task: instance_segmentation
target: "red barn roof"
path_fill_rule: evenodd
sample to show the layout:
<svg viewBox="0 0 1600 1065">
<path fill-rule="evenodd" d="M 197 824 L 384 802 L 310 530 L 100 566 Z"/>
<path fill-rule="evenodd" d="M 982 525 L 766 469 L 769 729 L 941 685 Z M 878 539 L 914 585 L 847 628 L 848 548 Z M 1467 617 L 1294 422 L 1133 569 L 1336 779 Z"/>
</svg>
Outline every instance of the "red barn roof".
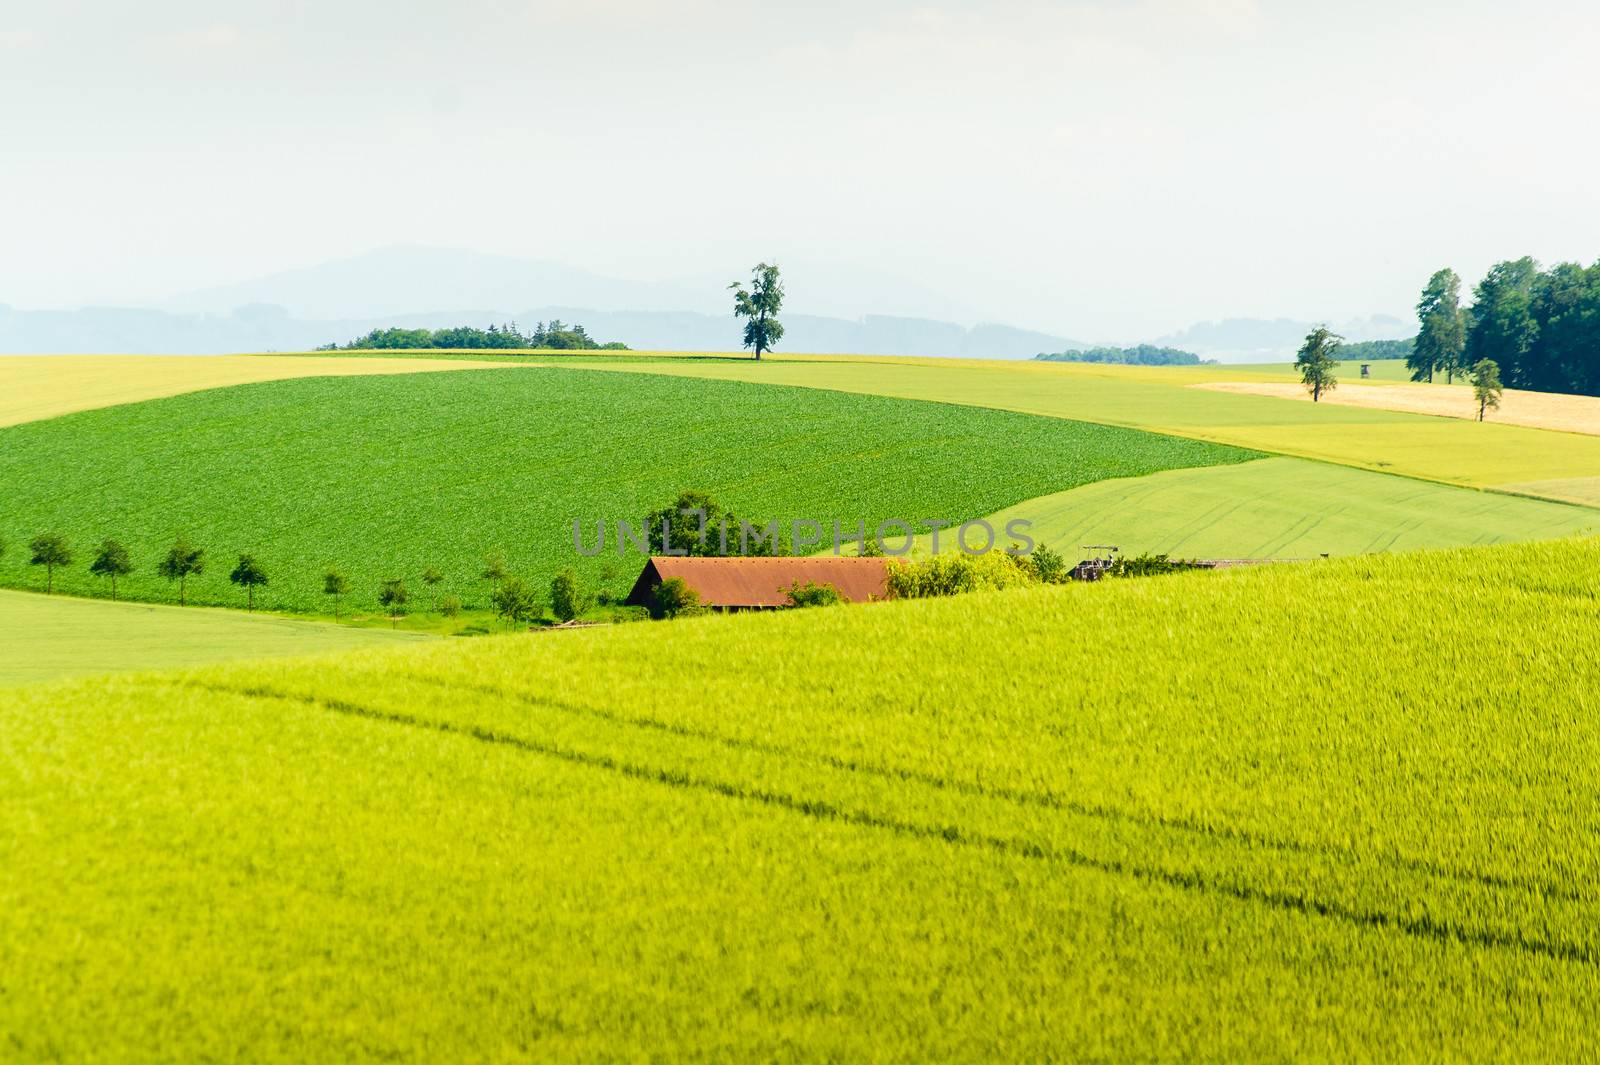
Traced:
<svg viewBox="0 0 1600 1065">
<path fill-rule="evenodd" d="M 625 602 L 630 605 L 648 605 L 649 595 L 664 579 L 680 578 L 698 593 L 703 606 L 728 608 L 782 607 L 788 604 L 787 589 L 796 584 L 832 584 L 847 601 L 858 602 L 887 598 L 887 559 L 840 556 L 794 557 L 699 557 L 651 556 Z"/>
</svg>

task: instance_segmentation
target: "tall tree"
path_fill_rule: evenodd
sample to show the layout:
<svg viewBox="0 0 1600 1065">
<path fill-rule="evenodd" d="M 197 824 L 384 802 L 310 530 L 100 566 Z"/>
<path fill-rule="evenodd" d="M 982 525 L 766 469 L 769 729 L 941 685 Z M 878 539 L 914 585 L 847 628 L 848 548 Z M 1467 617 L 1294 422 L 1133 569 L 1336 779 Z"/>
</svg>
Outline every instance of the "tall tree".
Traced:
<svg viewBox="0 0 1600 1065">
<path fill-rule="evenodd" d="M 775 316 L 781 309 L 784 293 L 777 264 L 760 263 L 754 268 L 750 288 L 746 289 L 742 282 L 733 282 L 729 288 L 735 292 L 735 316 L 749 319 L 745 325 L 743 342 L 745 347 L 754 349 L 755 359 L 759 361 L 764 351 L 771 351 L 784 334 L 784 328 Z"/>
<path fill-rule="evenodd" d="M 239 555 L 237 564 L 229 576 L 230 582 L 247 590 L 247 611 L 253 612 L 253 601 L 254 589 L 269 584 L 269 578 L 264 568 L 251 554 L 243 553 Z"/>
<path fill-rule="evenodd" d="M 1534 314 L 1533 291 L 1539 275 L 1539 265 L 1531 258 L 1525 258 L 1495 264 L 1476 288 L 1472 327 L 1468 335 L 1465 356 L 1470 365 L 1487 358 L 1496 363 L 1508 384 L 1517 388 L 1538 388 L 1540 375 L 1530 355 L 1538 338 L 1539 326 Z"/>
<path fill-rule="evenodd" d="M 96 576 L 110 578 L 113 602 L 117 600 L 117 580 L 133 572 L 134 566 L 126 547 L 114 539 L 104 540 L 90 565 L 90 572 Z"/>
<path fill-rule="evenodd" d="M 434 611 L 437 599 L 436 588 L 444 579 L 442 574 L 435 567 L 428 567 L 421 573 L 421 580 L 428 587 L 430 602 L 430 611 Z"/>
<path fill-rule="evenodd" d="M 1498 409 L 1501 403 L 1502 387 L 1498 366 L 1491 360 L 1483 359 L 1474 365 L 1471 371 L 1471 381 L 1478 406 L 1478 421 L 1483 422 L 1487 409 Z"/>
<path fill-rule="evenodd" d="M 53 593 L 53 574 L 55 568 L 71 566 L 74 555 L 68 542 L 61 534 L 50 533 L 35 537 L 30 542 L 30 566 L 45 566 L 47 574 L 47 593 Z"/>
<path fill-rule="evenodd" d="M 1460 369 L 1466 342 L 1466 321 L 1460 305 L 1460 278 L 1453 270 L 1446 268 L 1435 273 L 1430 279 L 1417 306 L 1420 327 L 1411 352 L 1406 361 L 1413 380 L 1433 382 L 1435 370 L 1444 369 L 1451 378 Z"/>
<path fill-rule="evenodd" d="M 166 556 L 158 566 L 158 573 L 170 582 L 175 581 L 180 584 L 180 605 L 186 605 L 186 584 L 188 577 L 203 574 L 205 566 L 205 549 L 192 547 L 184 537 L 179 537 L 170 548 Z"/>
<path fill-rule="evenodd" d="M 334 599 L 336 621 L 340 619 L 343 596 L 349 591 L 349 579 L 339 570 L 335 568 L 330 568 L 323 574 L 323 594 Z"/>
<path fill-rule="evenodd" d="M 1322 394 L 1337 387 L 1334 371 L 1339 364 L 1336 355 L 1344 338 L 1319 325 L 1307 337 L 1297 356 L 1295 367 L 1300 373 L 1302 382 L 1311 394 L 1314 402 L 1319 402 Z"/>
<path fill-rule="evenodd" d="M 572 621 L 590 609 L 593 604 L 593 596 L 584 589 L 573 567 L 566 567 L 554 576 L 551 586 L 551 609 L 556 618 L 562 622 Z"/>
</svg>

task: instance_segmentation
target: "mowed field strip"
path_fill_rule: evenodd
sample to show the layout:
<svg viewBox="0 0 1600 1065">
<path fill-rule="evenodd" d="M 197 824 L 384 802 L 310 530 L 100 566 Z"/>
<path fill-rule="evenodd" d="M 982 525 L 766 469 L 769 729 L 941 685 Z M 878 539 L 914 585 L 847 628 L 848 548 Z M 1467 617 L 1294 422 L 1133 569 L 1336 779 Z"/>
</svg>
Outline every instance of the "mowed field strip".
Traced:
<svg viewBox="0 0 1600 1065">
<path fill-rule="evenodd" d="M 303 655 L 426 640 L 427 636 L 357 628 L 219 609 L 185 609 L 171 606 L 91 600 L 0 590 L 0 688 L 60 678 L 184 667 L 233 660 Z"/>
<path fill-rule="evenodd" d="M 246 1048 L 254 1060 L 1051 1060 L 1065 1047 L 1087 1060 L 1593 1060 L 1600 1052 L 1600 837 L 1595 836 L 1600 542 L 1587 540 L 1355 559 L 986 595 L 431 644 L 419 648 L 20 689 L 0 703 L 0 1043 L 18 1060 L 222 1060 Z"/>
<path fill-rule="evenodd" d="M 0 427 L 36 421 L 71 413 L 238 384 L 306 377 L 353 376 L 438 372 L 477 368 L 504 368 L 514 363 L 467 360 L 433 360 L 409 358 L 346 358 L 334 356 L 241 355 L 221 356 L 50 356 L 0 355 Z"/>
<path fill-rule="evenodd" d="M 589 363 L 595 371 L 702 377 L 776 383 L 965 404 L 1146 429 L 1460 485 L 1521 491 L 1583 504 L 1600 504 L 1600 437 L 1382 410 L 1185 387 L 1239 373 L 1236 367 L 1158 368 L 1048 363 L 825 356 L 783 356 L 762 361 L 683 357 L 635 363 L 616 361 Z"/>
<path fill-rule="evenodd" d="M 1319 556 L 1500 543 L 1600 533 L 1600 510 L 1491 492 L 1475 491 L 1330 464 L 1280 456 L 1224 467 L 1159 472 L 1136 478 L 1104 481 L 1021 503 L 989 518 L 998 531 L 1017 518 L 1031 522 L 1030 535 L 1075 560 L 1085 545 L 1117 545 L 1127 553 L 1167 553 L 1174 557 L 1307 559 Z M 946 532 L 941 549 L 954 538 Z"/>
<path fill-rule="evenodd" d="M 1477 421 L 1478 413 L 1472 386 L 1461 384 L 1375 384 L 1351 383 L 1324 394 L 1321 402 L 1335 404 L 1464 419 Z M 1503 392 L 1501 409 L 1488 411 L 1487 420 L 1497 423 L 1600 436 L 1600 397 L 1552 394 L 1508 389 Z M 1304 388 L 1295 383 L 1234 381 L 1200 383 L 1193 387 L 1236 393 L 1312 402 Z"/>
</svg>

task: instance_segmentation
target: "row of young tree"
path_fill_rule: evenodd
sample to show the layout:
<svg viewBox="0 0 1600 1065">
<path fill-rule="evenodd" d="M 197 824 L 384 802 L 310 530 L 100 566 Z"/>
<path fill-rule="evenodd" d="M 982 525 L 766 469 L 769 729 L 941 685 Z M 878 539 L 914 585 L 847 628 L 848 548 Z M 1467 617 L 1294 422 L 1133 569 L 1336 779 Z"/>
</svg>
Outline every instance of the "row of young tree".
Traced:
<svg viewBox="0 0 1600 1065">
<path fill-rule="evenodd" d="M 1475 288 L 1470 308 L 1461 305 L 1461 279 L 1452 269 L 1441 269 L 1431 277 L 1416 308 L 1421 326 L 1406 362 L 1414 380 L 1431 382 L 1440 373 L 1450 382 L 1487 360 L 1495 363 L 1509 388 L 1600 396 L 1600 262 L 1588 268 L 1565 262 L 1546 270 L 1530 257 L 1495 264 Z"/>
<path fill-rule="evenodd" d="M 158 562 L 157 571 L 160 576 L 179 585 L 180 605 L 186 605 L 187 580 L 204 572 L 206 565 L 205 549 L 195 548 L 180 536 Z M 58 533 L 44 533 L 28 541 L 29 564 L 46 570 L 46 594 L 52 593 L 56 570 L 70 568 L 77 559 L 77 553 L 67 538 Z M 104 539 L 94 554 L 88 566 L 91 575 L 109 580 L 112 600 L 117 600 L 119 580 L 132 574 L 136 568 L 129 549 L 117 539 Z M 252 554 L 241 553 L 229 577 L 230 582 L 245 589 L 248 609 L 253 610 L 255 590 L 268 584 L 267 572 Z M 6 545 L 0 540 L 0 557 L 4 556 Z"/>
<path fill-rule="evenodd" d="M 419 349 L 492 350 L 528 349 L 551 350 L 629 350 L 621 342 L 601 343 L 592 338 L 581 324 L 568 325 L 558 319 L 548 323 L 539 322 L 533 331 L 524 335 L 515 321 L 485 329 L 463 326 L 436 330 L 395 328 L 377 329 L 343 346 L 332 344 L 318 350 L 415 350 Z"/>
<path fill-rule="evenodd" d="M 511 573 L 502 553 L 487 555 L 481 577 L 491 584 L 490 601 L 498 616 L 512 623 L 528 623 L 543 616 L 545 606 L 530 583 Z M 29 564 L 45 570 L 46 594 L 53 594 L 55 572 L 73 567 L 79 556 L 67 537 L 54 532 L 37 535 L 28 542 Z M 179 537 L 157 563 L 158 575 L 178 585 L 180 605 L 186 605 L 187 580 L 206 571 L 206 551 Z M 595 606 L 596 597 L 585 589 L 574 570 L 567 568 L 556 574 L 550 585 L 549 610 L 561 622 L 574 620 Z M 127 547 L 116 539 L 103 540 L 88 563 L 91 575 L 108 580 L 112 601 L 118 599 L 118 582 L 134 573 L 137 568 Z M 247 610 L 253 611 L 255 593 L 271 583 L 267 570 L 253 554 L 241 552 L 228 580 L 245 591 Z M 379 585 L 376 599 L 395 624 L 409 612 L 410 592 L 403 578 L 384 578 Z M 419 577 L 429 590 L 430 608 L 449 618 L 458 615 L 464 606 L 457 596 L 437 596 L 437 588 L 446 578 L 437 568 L 427 567 Z M 322 590 L 333 602 L 336 619 L 342 618 L 344 598 L 351 592 L 351 583 L 345 572 L 331 567 L 322 575 Z M 0 558 L 4 557 L 8 545 L 0 539 Z"/>
</svg>

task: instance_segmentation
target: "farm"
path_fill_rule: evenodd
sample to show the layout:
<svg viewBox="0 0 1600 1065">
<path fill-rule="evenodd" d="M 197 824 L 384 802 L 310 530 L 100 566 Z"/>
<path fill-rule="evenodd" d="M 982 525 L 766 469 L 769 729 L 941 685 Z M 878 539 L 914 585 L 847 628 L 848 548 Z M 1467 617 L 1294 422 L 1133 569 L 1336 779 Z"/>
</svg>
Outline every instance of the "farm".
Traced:
<svg viewBox="0 0 1600 1065">
<path fill-rule="evenodd" d="M 450 643 L 321 659 L 23 689 L 0 705 L 0 939 L 9 945 L 0 1021 L 10 1052 L 28 1059 L 223 1057 L 242 1044 L 264 1059 L 671 1057 L 693 1059 L 1046 1057 L 1065 1044 L 1110 1059 L 1588 1058 L 1599 1051 L 1589 1019 L 1600 1005 L 1595 786 L 1599 548 L 1590 540 L 1415 554 L 931 601 Z"/>
<path fill-rule="evenodd" d="M 410 577 L 434 566 L 448 578 L 439 593 L 483 598 L 482 559 L 503 550 L 513 571 L 543 583 L 569 562 L 623 593 L 637 571 L 637 560 L 574 555 L 572 522 L 635 520 L 693 487 L 752 517 L 876 524 L 888 518 L 962 520 L 1074 485 L 1174 468 L 1240 462 L 1257 456 L 1242 449 L 1118 428 L 1003 412 L 800 389 L 556 369 L 494 370 L 429 375 L 295 380 L 202 392 L 0 429 L 0 483 L 8 486 L 0 537 L 17 546 L 0 557 L 0 582 L 15 587 L 42 588 L 42 577 L 20 546 L 32 534 L 56 531 L 85 548 L 114 535 L 144 564 L 122 582 L 125 597 L 176 602 L 176 590 L 154 565 L 178 535 L 211 552 L 211 565 L 187 584 L 188 602 L 237 606 L 244 600 L 226 578 L 236 552 L 256 552 L 272 580 L 263 593 L 270 608 L 324 612 L 320 575 L 330 565 L 347 571 L 356 594 L 369 600 L 384 577 Z M 105 592 L 82 564 L 56 573 L 56 588 L 78 594 Z"/>
</svg>

